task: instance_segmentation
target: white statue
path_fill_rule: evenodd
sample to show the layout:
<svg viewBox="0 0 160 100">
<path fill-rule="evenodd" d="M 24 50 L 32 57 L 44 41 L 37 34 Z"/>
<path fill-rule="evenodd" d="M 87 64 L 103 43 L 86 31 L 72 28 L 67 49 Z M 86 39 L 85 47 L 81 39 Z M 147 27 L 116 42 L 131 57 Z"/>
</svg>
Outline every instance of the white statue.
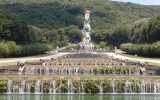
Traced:
<svg viewBox="0 0 160 100">
<path fill-rule="evenodd" d="M 90 31 L 91 31 L 90 22 L 90 11 L 87 10 L 85 14 L 84 28 L 82 30 L 83 35 L 84 33 L 84 37 L 82 43 L 80 45 L 80 51 L 78 52 L 85 52 L 85 53 L 89 52 L 93 52 L 94 46 L 91 42 Z"/>
</svg>

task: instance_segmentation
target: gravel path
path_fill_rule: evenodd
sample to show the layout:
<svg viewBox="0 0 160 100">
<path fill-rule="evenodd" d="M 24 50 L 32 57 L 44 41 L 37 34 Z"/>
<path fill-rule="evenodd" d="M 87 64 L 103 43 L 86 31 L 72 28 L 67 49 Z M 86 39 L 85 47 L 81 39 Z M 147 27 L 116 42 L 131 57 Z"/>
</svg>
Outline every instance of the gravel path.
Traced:
<svg viewBox="0 0 160 100">
<path fill-rule="evenodd" d="M 42 59 L 46 59 L 55 58 L 68 54 L 69 53 L 60 53 L 56 54 L 48 56 L 42 57 L 28 58 L 21 58 L 17 59 L 17 57 L 14 61 L 14 59 L 10 60 L 6 60 L 8 59 L 4 60 L 0 60 L 0 63 L 8 63 L 20 61 L 29 61 Z M 160 65 L 160 60 L 152 60 L 144 59 L 136 58 L 132 58 L 124 56 L 118 55 L 117 53 L 117 55 L 114 53 L 104 53 L 110 56 L 113 56 L 115 58 L 125 59 L 137 61 L 142 62 L 146 62 L 159 63 Z"/>
<path fill-rule="evenodd" d="M 0 60 L 0 63 L 8 63 L 20 61 L 29 61 L 34 60 L 45 59 L 56 58 L 67 54 L 69 53 L 59 53 L 57 54 L 52 55 L 48 56 L 42 57 L 37 57 L 33 58 L 35 57 L 31 58 L 21 58 L 17 59 L 17 57 L 14 61 L 14 59 L 10 60 L 5 59 L 7 60 Z"/>
</svg>

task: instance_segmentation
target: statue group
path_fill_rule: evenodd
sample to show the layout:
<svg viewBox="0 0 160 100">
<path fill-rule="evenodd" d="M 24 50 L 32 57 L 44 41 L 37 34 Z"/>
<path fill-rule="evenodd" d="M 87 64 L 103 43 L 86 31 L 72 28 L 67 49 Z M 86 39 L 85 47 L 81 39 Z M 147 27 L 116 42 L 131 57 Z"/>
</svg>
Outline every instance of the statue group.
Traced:
<svg viewBox="0 0 160 100">
<path fill-rule="evenodd" d="M 80 44 L 80 48 L 79 52 L 82 53 L 89 53 L 93 52 L 94 48 L 94 46 L 91 42 L 90 31 L 91 31 L 90 22 L 90 11 L 87 10 L 85 13 L 84 28 L 83 26 L 82 32 L 84 36 L 83 40 Z"/>
</svg>

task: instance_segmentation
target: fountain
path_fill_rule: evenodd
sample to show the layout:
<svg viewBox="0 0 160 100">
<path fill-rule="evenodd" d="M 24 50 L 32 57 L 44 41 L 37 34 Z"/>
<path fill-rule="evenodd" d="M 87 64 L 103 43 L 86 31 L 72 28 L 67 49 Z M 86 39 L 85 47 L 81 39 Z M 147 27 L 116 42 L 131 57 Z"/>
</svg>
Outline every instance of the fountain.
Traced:
<svg viewBox="0 0 160 100">
<path fill-rule="evenodd" d="M 146 93 L 146 85 L 144 80 L 142 80 L 140 85 L 141 89 L 141 93 Z"/>
<path fill-rule="evenodd" d="M 111 57 L 93 52 L 95 46 L 91 43 L 90 30 L 91 32 L 90 21 L 90 11 L 86 11 L 85 16 L 84 27 L 82 32 L 84 36 L 83 40 L 80 44 L 80 49 L 78 53 L 68 54 L 64 56 L 49 60 L 45 60 L 45 64 L 39 64 L 34 65 L 30 64 L 26 65 L 21 76 L 19 75 L 18 77 L 12 76 L 6 78 L 5 76 L 0 76 L 3 82 L 0 81 L 0 86 L 5 87 L 2 89 L 0 88 L 1 93 L 15 93 L 20 94 L 31 93 L 40 94 L 44 93 L 55 94 L 59 94 L 66 93 L 64 94 L 82 93 L 80 94 L 95 93 L 99 94 L 108 93 L 114 94 L 121 93 L 130 94 L 136 93 L 140 94 L 140 93 L 144 94 L 149 93 L 160 94 L 160 79 L 156 77 L 152 76 L 140 76 L 141 74 L 140 66 L 137 64 L 133 65 L 129 65 L 125 64 L 122 60 L 118 59 L 114 59 Z M 71 95 L 67 95 L 69 100 L 73 99 Z M 61 98 L 61 96 L 58 97 Z M 102 99 L 104 98 L 99 98 Z"/>
<path fill-rule="evenodd" d="M 31 81 L 27 80 L 26 82 L 25 80 L 19 81 L 13 81 L 9 80 L 8 83 L 7 89 L 9 94 L 12 93 L 16 93 L 20 94 L 31 93 L 40 94 L 44 93 L 55 94 L 60 94 L 65 93 L 70 94 L 79 93 L 83 94 L 90 93 L 107 94 L 105 93 L 118 94 L 118 93 L 137 94 L 159 94 L 160 92 L 160 82 L 158 81 L 145 81 L 148 79 L 146 78 L 144 82 L 144 80 L 140 80 L 134 81 L 134 79 L 129 81 L 129 80 L 126 81 L 122 79 L 101 80 L 75 80 L 71 79 L 65 80 L 66 79 L 60 80 L 53 80 L 47 81 L 43 80 Z"/>
<path fill-rule="evenodd" d="M 26 87 L 26 91 L 29 95 L 31 92 L 31 88 L 30 84 L 27 84 Z"/>
<path fill-rule="evenodd" d="M 24 79 L 21 83 L 19 90 L 19 93 L 22 94 L 25 92 L 25 81 Z"/>
<path fill-rule="evenodd" d="M 68 80 L 68 93 L 71 94 L 69 93 L 74 93 L 73 90 L 73 84 L 71 80 Z"/>
<path fill-rule="evenodd" d="M 84 86 L 84 82 L 81 82 L 81 84 L 82 92 L 80 93 L 84 94 L 85 92 Z"/>
<path fill-rule="evenodd" d="M 83 27 L 82 32 L 84 36 L 83 40 L 80 44 L 80 48 L 79 53 L 88 53 L 93 52 L 94 48 L 94 46 L 91 42 L 90 31 L 91 31 L 90 22 L 90 11 L 87 10 L 85 13 L 84 28 Z"/>
<path fill-rule="evenodd" d="M 102 85 L 103 87 L 103 82 L 101 80 L 99 88 L 99 93 L 102 94 L 103 93 L 103 89 Z"/>
<path fill-rule="evenodd" d="M 49 67 L 48 67 L 46 68 L 45 69 L 45 74 L 48 75 L 50 74 L 49 69 Z"/>
<path fill-rule="evenodd" d="M 125 93 L 131 93 L 132 91 L 131 83 L 127 80 L 125 83 Z"/>
<path fill-rule="evenodd" d="M 10 80 L 8 80 L 8 93 L 11 93 L 12 89 L 11 91 L 12 87 L 12 81 Z"/>
<path fill-rule="evenodd" d="M 41 93 L 41 80 L 37 80 L 35 84 L 35 93 L 37 94 Z"/>
<path fill-rule="evenodd" d="M 56 81 L 55 80 L 50 82 L 51 90 L 50 88 L 50 93 L 55 94 L 56 94 Z"/>
<path fill-rule="evenodd" d="M 111 93 L 115 93 L 115 83 L 116 82 L 112 81 L 111 80 L 110 85 L 112 89 L 111 88 Z"/>
</svg>

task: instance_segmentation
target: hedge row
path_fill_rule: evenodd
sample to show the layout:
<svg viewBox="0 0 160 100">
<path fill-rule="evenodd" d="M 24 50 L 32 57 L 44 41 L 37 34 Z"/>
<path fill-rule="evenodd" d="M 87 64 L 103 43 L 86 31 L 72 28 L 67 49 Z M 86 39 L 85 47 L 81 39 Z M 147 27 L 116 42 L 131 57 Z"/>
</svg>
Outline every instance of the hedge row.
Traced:
<svg viewBox="0 0 160 100">
<path fill-rule="evenodd" d="M 26 56 L 40 54 L 45 53 L 45 52 L 50 50 L 51 48 L 51 46 L 50 45 L 37 43 L 33 44 L 21 45 L 16 45 L 16 43 L 12 41 L 8 41 L 10 42 L 0 42 L 0 57 L 13 57 L 22 56 Z"/>
<path fill-rule="evenodd" d="M 120 47 L 122 50 L 129 54 L 137 54 L 143 56 L 160 56 L 160 42 L 155 42 L 157 43 L 149 44 L 132 44 L 130 43 L 122 44 Z"/>
</svg>

